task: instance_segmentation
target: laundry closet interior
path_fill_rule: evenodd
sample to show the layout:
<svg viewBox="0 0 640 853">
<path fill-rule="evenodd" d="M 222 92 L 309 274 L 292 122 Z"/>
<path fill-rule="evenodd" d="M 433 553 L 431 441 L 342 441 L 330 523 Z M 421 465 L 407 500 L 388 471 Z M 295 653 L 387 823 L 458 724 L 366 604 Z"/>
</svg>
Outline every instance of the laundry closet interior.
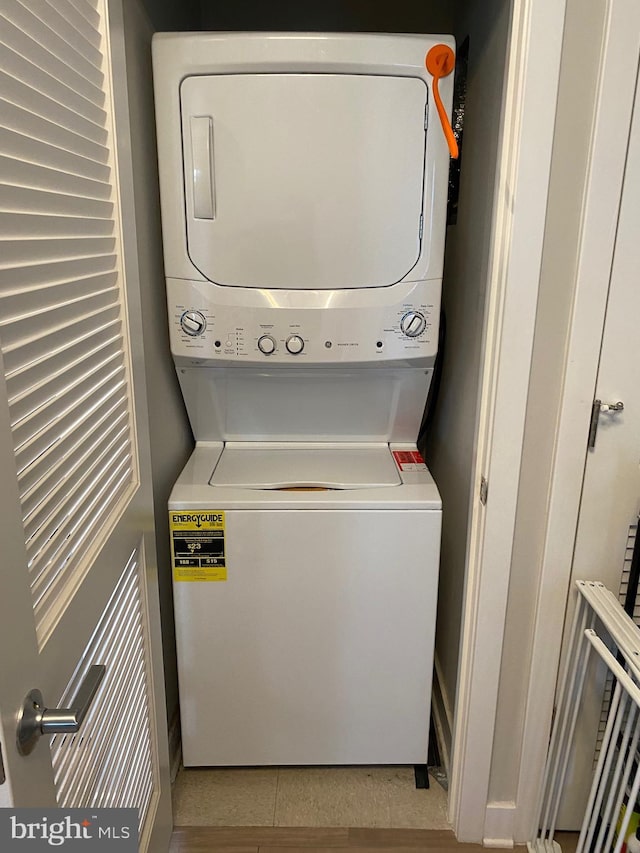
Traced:
<svg viewBox="0 0 640 853">
<path fill-rule="evenodd" d="M 176 377 L 166 330 L 174 320 L 166 307 L 155 151 L 151 38 L 154 32 L 319 32 L 453 35 L 457 44 L 460 77 L 453 98 L 462 130 L 459 166 L 450 173 L 442 295 L 443 321 L 438 329 L 439 351 L 427 425 L 420 445 L 443 502 L 435 649 L 434 704 L 443 766 L 449 764 L 456 690 L 469 507 L 484 328 L 489 254 L 505 68 L 509 43 L 510 3 L 497 0 L 490 2 L 364 2 L 349 0 L 342 2 L 268 3 L 158 2 L 147 0 L 145 6 L 124 3 L 126 58 L 140 262 L 146 371 L 148 390 L 168 719 L 173 752 L 179 740 L 178 693 L 168 503 L 170 491 L 193 450 L 193 436 Z M 388 766 L 384 757 L 363 768 L 335 767 L 339 780 L 323 793 L 321 761 L 295 762 L 280 778 L 273 768 L 216 770 L 196 769 L 179 770 L 176 785 L 176 823 L 232 825 L 276 823 L 280 825 L 311 825 L 311 815 L 326 806 L 323 825 L 446 827 L 446 793 L 433 779 L 429 791 L 415 789 L 413 766 Z M 207 723 L 206 741 L 213 743 L 220 731 L 213 712 Z M 277 793 L 288 785 L 299 799 L 277 804 Z M 303 332 L 288 337 L 286 351 L 307 344 Z M 266 328 L 264 347 L 280 346 L 280 338 Z M 330 764 L 366 764 L 370 762 L 338 760 Z M 403 553 L 392 553 L 388 562 L 402 561 Z M 221 762 L 217 764 L 252 765 L 252 761 Z M 324 640 L 339 645 L 334 636 Z"/>
</svg>

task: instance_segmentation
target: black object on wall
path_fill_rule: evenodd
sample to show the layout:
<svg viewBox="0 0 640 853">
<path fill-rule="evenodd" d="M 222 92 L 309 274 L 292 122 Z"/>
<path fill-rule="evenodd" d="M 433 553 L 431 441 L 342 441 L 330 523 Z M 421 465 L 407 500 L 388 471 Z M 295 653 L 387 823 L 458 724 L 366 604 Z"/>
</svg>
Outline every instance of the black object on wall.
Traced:
<svg viewBox="0 0 640 853">
<path fill-rule="evenodd" d="M 457 221 L 458 203 L 463 144 L 463 131 L 466 106 L 469 47 L 469 38 L 468 36 L 457 46 L 456 55 L 456 64 L 454 80 L 454 85 L 452 119 L 452 128 L 458 144 L 459 155 L 457 159 L 450 159 L 447 219 L 447 225 L 454 225 Z"/>
</svg>

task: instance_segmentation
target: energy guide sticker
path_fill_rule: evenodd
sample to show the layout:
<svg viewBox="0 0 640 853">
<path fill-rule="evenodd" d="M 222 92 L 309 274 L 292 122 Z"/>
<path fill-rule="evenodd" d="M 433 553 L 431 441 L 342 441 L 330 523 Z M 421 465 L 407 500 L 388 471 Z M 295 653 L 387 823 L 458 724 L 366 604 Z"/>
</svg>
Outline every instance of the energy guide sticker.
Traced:
<svg viewBox="0 0 640 853">
<path fill-rule="evenodd" d="M 227 581 L 227 574 L 225 548 L 225 515 L 223 511 L 212 510 L 192 511 L 169 511 L 173 574 L 174 582 L 202 582 Z"/>
</svg>

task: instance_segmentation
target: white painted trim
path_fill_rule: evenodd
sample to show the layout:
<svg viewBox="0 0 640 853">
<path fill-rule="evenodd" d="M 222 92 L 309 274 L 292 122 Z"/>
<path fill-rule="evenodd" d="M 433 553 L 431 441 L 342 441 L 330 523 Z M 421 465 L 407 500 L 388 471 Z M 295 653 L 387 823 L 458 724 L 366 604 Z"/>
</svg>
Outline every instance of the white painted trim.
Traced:
<svg viewBox="0 0 640 853">
<path fill-rule="evenodd" d="M 514 801 L 494 801 L 487 804 L 485 823 L 485 837 L 483 841 L 484 846 L 509 849 L 513 848 L 513 830 L 516 813 L 516 805 Z"/>
<path fill-rule="evenodd" d="M 446 694 L 446 689 L 437 652 L 434 657 L 434 674 L 432 696 L 432 713 L 436 736 L 443 766 L 448 778 L 451 768 L 451 751 L 453 720 L 453 715 L 449 698 Z"/>
<path fill-rule="evenodd" d="M 481 842 L 484 838 L 488 794 L 519 475 L 525 421 L 527 388 L 531 361 L 556 106 L 565 5 L 566 0 L 513 0 L 510 42 L 506 74 L 506 91 L 499 157 L 485 337 L 473 501 L 470 517 L 466 583 L 454 733 L 449 815 L 459 841 Z M 478 490 L 482 474 L 489 479 L 489 494 L 486 508 L 479 503 Z"/>
<path fill-rule="evenodd" d="M 144 572 L 142 580 L 145 642 L 148 659 L 148 684 L 151 728 L 154 753 L 154 791 L 144 832 L 139 843 L 141 853 L 167 849 L 173 826 L 164 681 L 156 547 L 153 519 L 153 504 L 148 409 L 148 392 L 144 371 L 144 355 L 141 336 L 142 320 L 132 157 L 126 46 L 124 28 L 125 0 L 102 0 L 105 12 L 105 50 L 109 97 L 106 107 L 109 111 L 113 138 L 114 195 L 119 207 L 119 225 L 123 267 L 124 295 L 127 323 L 137 334 L 128 334 L 133 419 L 136 429 L 136 445 L 138 449 L 139 499 L 145 515 L 142 524 L 141 562 Z"/>
<path fill-rule="evenodd" d="M 513 826 L 516 815 L 516 803 L 512 800 L 505 801 L 495 801 L 487 804 L 487 812 L 484 824 L 485 836 L 482 843 L 487 847 L 500 847 L 508 850 L 513 847 Z"/>
<path fill-rule="evenodd" d="M 640 48 L 640 7 L 636 0 L 610 0 L 608 29 L 604 37 L 602 66 L 580 241 L 575 292 L 549 499 L 545 544 L 540 575 L 517 795 L 518 810 L 514 840 L 524 842 L 534 837 L 538 802 L 549 736 L 574 546 L 584 471 L 590 411 L 595 387 L 621 193 Z"/>
</svg>

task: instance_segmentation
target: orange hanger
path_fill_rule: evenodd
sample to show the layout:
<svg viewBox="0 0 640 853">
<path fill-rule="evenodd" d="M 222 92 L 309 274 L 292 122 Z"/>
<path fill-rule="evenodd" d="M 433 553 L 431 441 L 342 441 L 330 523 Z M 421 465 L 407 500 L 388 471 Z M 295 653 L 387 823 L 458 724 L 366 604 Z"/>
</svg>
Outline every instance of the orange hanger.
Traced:
<svg viewBox="0 0 640 853">
<path fill-rule="evenodd" d="M 437 111 L 441 121 L 442 127 L 452 159 L 457 159 L 459 154 L 458 145 L 449 119 L 439 94 L 438 83 L 440 79 L 447 76 L 455 69 L 455 58 L 453 50 L 447 45 L 441 43 L 432 47 L 426 55 L 425 60 L 426 69 L 433 78 L 432 89 Z"/>
</svg>

